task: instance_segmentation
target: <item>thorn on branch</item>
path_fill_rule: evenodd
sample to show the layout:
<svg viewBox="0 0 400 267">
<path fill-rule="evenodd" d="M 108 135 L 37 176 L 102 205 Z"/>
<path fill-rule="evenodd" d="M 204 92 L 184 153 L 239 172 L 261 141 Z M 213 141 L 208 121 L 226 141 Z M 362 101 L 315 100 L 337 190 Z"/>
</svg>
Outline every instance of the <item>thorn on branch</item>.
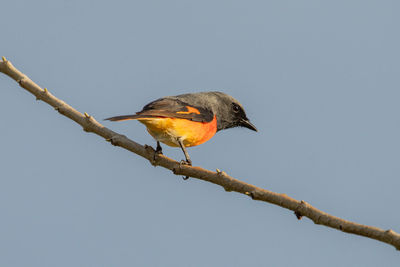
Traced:
<svg viewBox="0 0 400 267">
<path fill-rule="evenodd" d="M 88 113 L 84 112 L 84 116 L 89 119 L 91 118 L 91 117 Z"/>
<path fill-rule="evenodd" d="M 3 62 L 7 62 L 6 58 L 3 56 L 2 55 L 2 60 Z"/>
</svg>

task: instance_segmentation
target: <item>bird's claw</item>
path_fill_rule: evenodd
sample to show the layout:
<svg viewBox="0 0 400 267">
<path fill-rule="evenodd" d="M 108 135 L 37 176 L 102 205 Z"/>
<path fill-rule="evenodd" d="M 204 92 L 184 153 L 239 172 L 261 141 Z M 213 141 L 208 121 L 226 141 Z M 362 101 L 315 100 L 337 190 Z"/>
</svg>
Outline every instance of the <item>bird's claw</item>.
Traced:
<svg viewBox="0 0 400 267">
<path fill-rule="evenodd" d="M 158 154 L 164 154 L 162 152 L 162 148 L 159 142 L 157 142 L 157 144 L 155 152 Z"/>
<path fill-rule="evenodd" d="M 180 165 L 185 165 L 192 166 L 192 163 L 190 159 L 188 160 L 182 160 L 180 161 Z"/>
<path fill-rule="evenodd" d="M 157 156 L 162 155 L 163 155 L 162 150 L 161 148 L 160 150 L 157 148 L 154 153 L 153 158 L 153 160 L 155 163 Z"/>
<path fill-rule="evenodd" d="M 190 159 L 188 160 L 181 160 L 180 163 L 181 167 L 183 165 L 192 166 L 192 163 Z M 183 180 L 185 180 L 189 179 L 189 176 L 182 176 Z"/>
</svg>

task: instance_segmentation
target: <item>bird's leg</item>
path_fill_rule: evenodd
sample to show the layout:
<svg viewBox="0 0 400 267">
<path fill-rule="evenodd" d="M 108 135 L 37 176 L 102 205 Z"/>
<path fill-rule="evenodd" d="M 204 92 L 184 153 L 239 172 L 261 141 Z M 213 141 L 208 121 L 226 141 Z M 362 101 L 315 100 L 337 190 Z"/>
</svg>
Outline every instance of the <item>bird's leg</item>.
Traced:
<svg viewBox="0 0 400 267">
<path fill-rule="evenodd" d="M 178 138 L 178 142 L 185 156 L 186 160 L 187 161 L 182 160 L 180 163 L 180 164 L 184 164 L 187 165 L 192 166 L 192 162 L 188 153 L 181 139 Z M 190 177 L 188 176 L 183 177 L 184 180 L 186 180 Z"/>
<path fill-rule="evenodd" d="M 186 160 L 185 164 L 188 165 L 190 165 L 191 167 L 192 163 L 192 162 L 188 153 L 181 139 L 178 139 L 178 142 L 185 156 Z"/>
<path fill-rule="evenodd" d="M 158 154 L 164 154 L 162 152 L 162 148 L 159 141 L 157 141 L 157 146 L 155 152 Z"/>
<path fill-rule="evenodd" d="M 157 155 L 163 154 L 162 152 L 162 148 L 159 141 L 157 141 L 157 145 L 154 155 L 153 159 L 154 159 L 155 162 L 156 160 Z"/>
</svg>

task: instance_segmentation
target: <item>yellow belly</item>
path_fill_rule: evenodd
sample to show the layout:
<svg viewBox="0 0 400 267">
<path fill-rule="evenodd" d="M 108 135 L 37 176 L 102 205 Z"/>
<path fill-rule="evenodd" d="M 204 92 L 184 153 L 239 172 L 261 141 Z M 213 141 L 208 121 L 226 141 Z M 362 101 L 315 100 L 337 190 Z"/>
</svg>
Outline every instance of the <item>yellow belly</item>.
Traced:
<svg viewBox="0 0 400 267">
<path fill-rule="evenodd" d="M 146 126 L 149 133 L 158 141 L 170 146 L 177 147 L 179 146 L 178 139 L 181 139 L 185 147 L 196 146 L 205 142 L 209 140 L 215 134 L 217 130 L 217 125 L 216 118 L 214 115 L 214 119 L 210 122 L 196 122 L 189 120 L 185 119 L 169 118 L 162 117 L 156 118 L 142 118 L 138 120 Z"/>
</svg>

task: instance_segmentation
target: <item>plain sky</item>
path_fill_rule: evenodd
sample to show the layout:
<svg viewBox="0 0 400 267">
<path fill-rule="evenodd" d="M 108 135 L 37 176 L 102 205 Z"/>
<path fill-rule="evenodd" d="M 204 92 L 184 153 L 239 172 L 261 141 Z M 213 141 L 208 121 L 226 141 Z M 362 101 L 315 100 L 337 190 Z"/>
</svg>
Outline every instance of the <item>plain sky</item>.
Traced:
<svg viewBox="0 0 400 267">
<path fill-rule="evenodd" d="M 207 143 L 189 150 L 194 164 L 213 170 L 218 168 L 243 181 L 305 201 L 328 213 L 364 224 L 400 231 L 400 104 L 400 1 L 175 1 L 16 1 L 1 2 L 0 56 L 4 56 L 37 83 L 82 112 L 86 112 L 98 119 L 139 111 L 145 104 L 159 97 L 197 91 L 220 90 L 232 95 L 245 106 L 248 116 L 259 129 L 258 133 L 241 128 L 222 131 Z M 81 128 L 29 94 L 8 77 L 0 74 L 0 165 L 0 266 L 94 266 L 399 266 L 400 253 L 387 244 L 316 225 L 306 218 L 298 222 L 292 212 L 267 203 L 256 202 L 243 195 L 225 192 L 222 188 L 196 179 L 185 180 L 160 167 L 155 168 L 138 156 L 111 145 L 95 135 L 83 132 Z M 106 126 L 142 144 L 156 144 L 139 122 L 130 121 L 118 123 L 104 122 Z M 164 154 L 178 160 L 183 158 L 180 149 L 164 147 Z"/>
</svg>

